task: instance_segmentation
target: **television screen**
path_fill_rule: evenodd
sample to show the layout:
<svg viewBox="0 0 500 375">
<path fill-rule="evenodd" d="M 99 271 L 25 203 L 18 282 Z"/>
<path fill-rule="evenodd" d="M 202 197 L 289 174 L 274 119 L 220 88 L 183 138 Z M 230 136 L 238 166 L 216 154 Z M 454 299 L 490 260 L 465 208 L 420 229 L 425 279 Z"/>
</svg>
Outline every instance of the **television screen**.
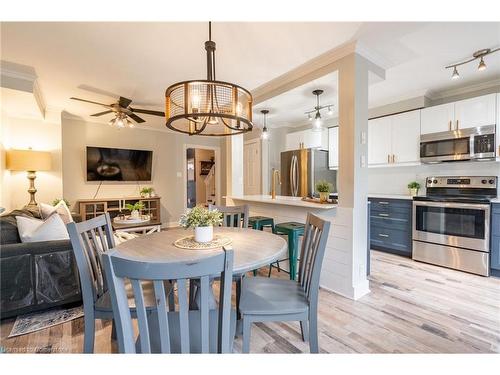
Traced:
<svg viewBox="0 0 500 375">
<path fill-rule="evenodd" d="M 151 181 L 152 167 L 152 151 L 123 149 L 96 147 L 87 146 L 87 181 Z"/>
</svg>

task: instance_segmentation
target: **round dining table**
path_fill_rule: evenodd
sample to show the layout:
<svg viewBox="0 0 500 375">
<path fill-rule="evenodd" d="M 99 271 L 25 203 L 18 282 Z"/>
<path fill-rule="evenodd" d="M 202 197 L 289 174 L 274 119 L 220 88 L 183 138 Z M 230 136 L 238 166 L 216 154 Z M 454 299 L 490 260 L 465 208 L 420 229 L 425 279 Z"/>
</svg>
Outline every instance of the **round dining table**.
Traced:
<svg viewBox="0 0 500 375">
<path fill-rule="evenodd" d="M 233 274 L 240 275 L 270 264 L 282 258 L 287 250 L 287 243 L 282 237 L 268 232 L 245 228 L 216 227 L 213 232 L 223 237 L 229 237 L 233 242 L 225 248 L 231 248 L 234 252 Z M 117 253 L 122 257 L 140 261 L 153 262 L 185 263 L 201 259 L 221 251 L 222 248 L 197 250 L 177 248 L 174 243 L 177 239 L 191 235 L 193 231 L 180 228 L 176 228 L 138 237 L 124 242 L 116 246 Z"/>
</svg>

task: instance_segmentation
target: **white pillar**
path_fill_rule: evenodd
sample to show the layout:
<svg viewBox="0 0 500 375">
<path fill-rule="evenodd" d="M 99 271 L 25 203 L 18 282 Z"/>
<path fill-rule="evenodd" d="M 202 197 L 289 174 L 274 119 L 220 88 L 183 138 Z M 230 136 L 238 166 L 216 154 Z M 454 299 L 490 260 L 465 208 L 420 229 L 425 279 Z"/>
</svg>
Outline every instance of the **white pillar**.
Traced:
<svg viewBox="0 0 500 375">
<path fill-rule="evenodd" d="M 369 292 L 369 284 L 366 276 L 368 243 L 367 232 L 367 189 L 368 181 L 367 158 L 368 94 L 368 78 L 369 62 L 354 52 L 344 58 L 339 70 L 339 166 L 338 175 L 339 197 L 339 209 L 347 217 L 343 218 L 350 223 L 351 250 L 347 260 L 350 264 L 349 269 L 350 273 L 351 297 L 356 299 Z"/>
<path fill-rule="evenodd" d="M 244 182 L 243 179 L 243 161 L 244 143 L 243 134 L 226 137 L 226 196 L 235 195 L 243 195 Z"/>
</svg>

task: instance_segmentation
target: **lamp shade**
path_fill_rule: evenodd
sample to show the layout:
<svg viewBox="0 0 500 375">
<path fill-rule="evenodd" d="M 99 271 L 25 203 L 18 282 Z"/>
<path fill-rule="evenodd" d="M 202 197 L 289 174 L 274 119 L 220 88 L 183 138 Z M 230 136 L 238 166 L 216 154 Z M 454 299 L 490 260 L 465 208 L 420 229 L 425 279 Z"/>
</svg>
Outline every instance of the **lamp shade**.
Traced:
<svg viewBox="0 0 500 375">
<path fill-rule="evenodd" d="M 22 150 L 9 150 L 6 154 L 6 168 L 13 171 L 46 171 L 51 169 L 51 153 L 44 151 Z"/>
</svg>

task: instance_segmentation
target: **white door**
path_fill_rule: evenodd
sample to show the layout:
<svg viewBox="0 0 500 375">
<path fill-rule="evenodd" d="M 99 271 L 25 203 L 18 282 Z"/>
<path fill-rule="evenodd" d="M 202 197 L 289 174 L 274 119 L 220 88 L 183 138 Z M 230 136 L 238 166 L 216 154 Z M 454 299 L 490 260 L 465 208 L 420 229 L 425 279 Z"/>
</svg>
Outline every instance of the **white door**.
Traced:
<svg viewBox="0 0 500 375">
<path fill-rule="evenodd" d="M 328 157 L 328 165 L 330 169 L 337 169 L 339 164 L 339 160 L 338 139 L 338 133 L 339 129 L 338 127 L 328 128 L 328 152 L 329 150 Z"/>
<path fill-rule="evenodd" d="M 244 144 L 244 194 L 247 195 L 261 194 L 261 145 L 260 140 L 254 140 Z"/>
<path fill-rule="evenodd" d="M 392 153 L 391 144 L 391 117 L 383 117 L 368 121 L 368 161 L 369 165 L 381 165 L 389 163 L 390 154 Z"/>
<path fill-rule="evenodd" d="M 391 116 L 392 122 L 392 153 L 394 157 L 393 163 L 414 163 L 419 161 L 420 157 L 419 147 L 420 137 L 420 110 L 416 110 Z"/>
<path fill-rule="evenodd" d="M 425 108 L 421 110 L 421 134 L 426 134 L 447 131 L 452 130 L 455 123 L 455 114 L 454 103 L 450 103 L 441 105 Z"/>
<path fill-rule="evenodd" d="M 496 124 L 496 93 L 482 96 L 455 102 L 455 122 L 453 128 L 453 130 Z"/>
</svg>

